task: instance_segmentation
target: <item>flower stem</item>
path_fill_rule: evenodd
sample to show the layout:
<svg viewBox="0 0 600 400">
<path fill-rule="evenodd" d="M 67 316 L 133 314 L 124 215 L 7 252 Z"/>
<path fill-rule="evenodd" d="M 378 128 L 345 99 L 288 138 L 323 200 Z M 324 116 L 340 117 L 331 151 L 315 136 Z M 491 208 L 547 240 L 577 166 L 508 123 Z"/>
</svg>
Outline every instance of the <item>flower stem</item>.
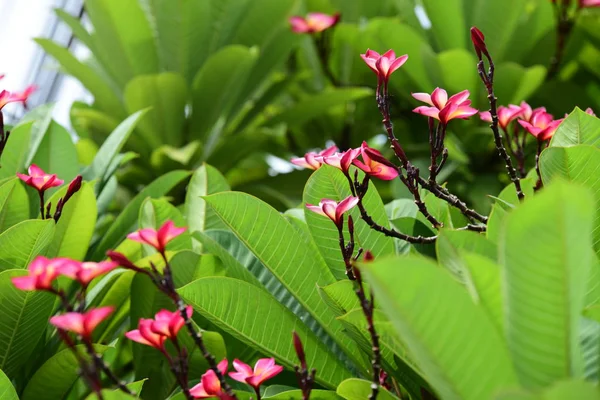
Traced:
<svg viewBox="0 0 600 400">
<path fill-rule="evenodd" d="M 44 219 L 45 219 L 45 209 L 44 192 L 45 191 L 42 190 L 38 191 L 40 203 L 40 208 L 41 218 Z"/>
<path fill-rule="evenodd" d="M 538 178 L 534 189 L 537 191 L 543 187 L 542 177 L 541 175 L 539 162 L 540 158 L 540 155 L 543 149 L 543 141 L 538 140 L 537 143 L 537 148 L 535 160 L 535 167 Z"/>
<path fill-rule="evenodd" d="M 84 339 L 83 341 L 87 351 L 90 356 L 95 364 L 97 368 L 103 371 L 110 380 L 116 385 L 118 389 L 125 393 L 129 395 L 135 395 L 126 385 L 123 381 L 119 380 L 109 367 L 104 361 L 100 355 L 96 353 L 91 342 Z"/>
<path fill-rule="evenodd" d="M 560 4 L 555 1 L 553 5 L 555 13 L 557 26 L 556 33 L 556 43 L 555 52 L 550 62 L 546 76 L 546 82 L 551 80 L 559 73 L 567 42 L 572 32 L 574 25 L 574 21 L 568 17 L 568 4 Z"/>
</svg>

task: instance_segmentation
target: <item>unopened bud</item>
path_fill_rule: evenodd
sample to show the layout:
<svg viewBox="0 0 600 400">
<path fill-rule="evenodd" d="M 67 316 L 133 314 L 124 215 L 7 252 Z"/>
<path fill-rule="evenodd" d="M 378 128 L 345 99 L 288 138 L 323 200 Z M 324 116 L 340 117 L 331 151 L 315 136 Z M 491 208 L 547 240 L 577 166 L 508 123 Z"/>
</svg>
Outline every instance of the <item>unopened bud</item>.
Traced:
<svg viewBox="0 0 600 400">
<path fill-rule="evenodd" d="M 296 353 L 301 364 L 302 369 L 305 370 L 307 369 L 306 359 L 302 343 L 299 337 L 295 331 L 293 333 L 293 342 Z"/>
<path fill-rule="evenodd" d="M 472 27 L 470 31 L 471 33 L 471 39 L 475 48 L 479 60 L 483 59 L 482 58 L 482 52 L 488 59 L 490 58 L 485 41 L 485 37 L 483 33 L 476 27 Z"/>
<path fill-rule="evenodd" d="M 122 267 L 128 269 L 134 270 L 136 271 L 140 269 L 132 263 L 124 254 L 115 251 L 109 250 L 106 254 L 111 260 L 117 263 Z"/>
<path fill-rule="evenodd" d="M 363 260 L 363 262 L 371 262 L 375 260 L 375 258 L 372 252 L 368 250 L 364 253 Z"/>
</svg>

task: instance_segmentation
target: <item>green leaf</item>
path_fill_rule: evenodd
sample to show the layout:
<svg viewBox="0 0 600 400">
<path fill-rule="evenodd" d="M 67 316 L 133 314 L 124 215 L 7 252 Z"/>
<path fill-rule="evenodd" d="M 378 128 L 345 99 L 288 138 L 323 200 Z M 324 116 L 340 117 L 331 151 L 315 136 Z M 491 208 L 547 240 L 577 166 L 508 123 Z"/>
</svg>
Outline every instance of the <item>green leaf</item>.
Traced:
<svg viewBox="0 0 600 400">
<path fill-rule="evenodd" d="M 157 230 L 166 222 L 170 220 L 174 222 L 175 226 L 180 227 L 185 227 L 185 221 L 181 213 L 176 207 L 172 205 L 164 198 L 158 199 L 146 198 L 140 209 L 139 223 L 138 224 L 139 228 L 149 228 Z M 167 251 L 173 251 L 191 249 L 192 245 L 190 233 L 186 231 L 172 240 L 167 246 Z M 148 245 L 144 245 L 144 253 L 149 255 L 156 253 L 155 249 Z"/>
<path fill-rule="evenodd" d="M 37 165 L 45 171 L 56 175 L 67 182 L 71 181 L 79 172 L 77 153 L 75 146 L 68 131 L 63 127 L 54 121 L 52 121 L 45 132 L 42 140 L 33 158 L 32 163 Z"/>
<path fill-rule="evenodd" d="M 573 147 L 563 148 L 555 147 L 551 147 L 543 151 L 540 160 L 540 167 L 543 181 L 545 185 L 549 184 L 555 180 L 564 179 L 584 185 L 594 194 L 596 203 L 595 208 L 595 213 L 588 215 L 588 219 L 593 217 L 593 224 L 594 248 L 599 255 L 600 252 L 600 180 L 596 179 L 596 174 L 593 172 L 600 170 L 600 149 L 586 145 L 579 145 Z"/>
<path fill-rule="evenodd" d="M 19 178 L 15 177 L 0 181 L 0 233 L 20 222 L 26 220 L 29 216 L 29 198 L 24 187 L 20 182 Z"/>
<path fill-rule="evenodd" d="M 380 306 L 395 327 L 398 335 L 406 345 L 414 361 L 427 378 L 441 399 L 480 399 L 489 398 L 500 388 L 518 384 L 504 340 L 482 308 L 475 305 L 466 291 L 445 271 L 423 258 L 403 257 L 375 261 L 361 268 Z M 396 285 L 400 280 L 403 284 L 401 288 Z"/>
<path fill-rule="evenodd" d="M 91 259 L 94 260 L 100 260 L 104 258 L 107 250 L 114 248 L 125 238 L 127 234 L 134 230 L 137 225 L 138 214 L 141 205 L 147 197 L 156 198 L 163 196 L 169 192 L 170 190 L 189 176 L 188 171 L 172 171 L 153 181 L 134 197 L 112 224 L 100 241 L 93 249 Z"/>
<path fill-rule="evenodd" d="M 310 246 L 288 221 L 274 209 L 257 199 L 247 194 L 235 192 L 224 192 L 204 197 L 207 202 L 236 235 L 257 257 L 326 331 L 342 348 L 347 355 L 354 358 L 358 355 L 357 350 L 352 348 L 347 339 L 341 335 L 341 325 L 334 320 L 334 314 L 325 306 L 314 285 L 324 286 L 335 282 L 335 279 L 314 245 Z"/>
<path fill-rule="evenodd" d="M 526 68 L 514 63 L 504 63 L 497 67 L 497 71 L 495 81 L 498 82 L 495 86 L 497 97 L 502 104 L 517 104 L 533 95 L 543 83 L 546 75 L 546 71 L 545 67 L 537 66 Z"/>
<path fill-rule="evenodd" d="M 347 103 L 372 95 L 373 91 L 367 88 L 338 88 L 324 91 L 318 94 L 307 97 L 293 106 L 288 108 L 276 115 L 266 121 L 267 125 L 272 126 L 282 123 L 292 126 L 298 126 L 329 112 L 334 107 L 341 106 Z"/>
<path fill-rule="evenodd" d="M 31 133 L 33 125 L 33 122 L 26 122 L 18 125 L 10 132 L 10 137 L 2 154 L 0 160 L 0 179 L 11 177 L 14 177 L 17 172 L 24 172 L 25 162 L 27 157 L 31 139 Z"/>
<path fill-rule="evenodd" d="M 5 375 L 3 371 L 0 370 L 0 398 L 4 400 L 20 400 L 9 378 Z"/>
<path fill-rule="evenodd" d="M 117 127 L 104 142 L 98 151 L 91 165 L 86 168 L 82 174 L 83 178 L 89 181 L 94 180 L 98 180 L 99 189 L 98 192 L 99 193 L 110 177 L 107 173 L 109 166 L 113 163 L 137 124 L 148 110 L 141 110 L 131 115 L 121 123 Z"/>
<path fill-rule="evenodd" d="M 45 332 L 48 325 L 48 319 L 52 314 L 55 298 L 48 292 L 22 291 L 16 288 L 11 281 L 11 277 L 25 276 L 29 274 L 24 270 L 6 270 L 0 274 L 0 369 L 13 378 L 15 378 L 19 368 L 26 364 L 35 349 L 38 342 Z"/>
<path fill-rule="evenodd" d="M 489 240 L 482 234 L 470 231 L 454 231 L 443 229 L 439 234 L 435 245 L 438 261 L 462 282 L 468 282 L 468 277 L 465 277 L 465 264 L 461 256 L 463 251 L 468 251 L 486 256 L 489 260 L 497 260 L 497 252 L 496 245 Z"/>
<path fill-rule="evenodd" d="M 209 55 L 208 51 L 210 39 L 214 33 L 211 23 L 212 17 L 210 1 L 181 0 L 176 2 L 160 0 L 150 0 L 146 6 L 146 10 L 154 22 L 159 61 L 163 70 L 180 72 L 185 78 L 187 86 L 191 85 L 194 76 Z"/>
<path fill-rule="evenodd" d="M 477 93 L 477 90 L 481 84 L 476 68 L 477 60 L 473 52 L 461 48 L 446 51 L 439 53 L 437 57 L 440 70 L 446 90 L 450 93 L 457 93 L 466 89 L 473 93 Z M 464 31 L 461 31 L 461 37 L 464 37 Z M 443 5 L 440 9 L 444 9 Z M 429 0 L 430 4 L 433 1 Z"/>
<path fill-rule="evenodd" d="M 582 376 L 583 370 L 578 337 L 580 312 L 583 308 L 587 277 L 592 259 L 590 252 L 594 206 L 592 197 L 585 189 L 573 184 L 557 183 L 547 187 L 536 197 L 525 203 L 508 216 L 504 234 L 499 243 L 503 273 L 506 310 L 506 336 L 520 380 L 527 387 L 543 387 L 559 379 Z"/>
<path fill-rule="evenodd" d="M 221 277 L 199 279 L 178 290 L 183 298 L 211 322 L 240 340 L 268 355 L 276 358 L 277 362 L 291 369 L 297 362 L 291 332 L 296 331 L 302 339 L 307 357 L 307 363 L 321 372 L 316 377 L 317 382 L 329 387 L 334 387 L 351 374 L 337 357 L 326 348 L 301 320 L 269 294 L 253 285 L 234 279 Z M 231 307 L 235 307 L 236 313 L 231 313 Z"/>
<path fill-rule="evenodd" d="M 235 101 L 256 58 L 256 51 L 239 45 L 233 45 L 221 49 L 210 57 L 198 72 L 194 79 L 192 91 L 192 111 L 190 131 L 192 139 L 205 139 L 210 135 L 215 135 L 211 131 L 216 123 L 220 120 L 226 121 L 230 112 L 230 108 Z"/>
<path fill-rule="evenodd" d="M 62 215 L 56 225 L 55 233 L 52 241 L 47 251 L 47 257 L 64 257 L 79 260 L 83 260 L 85 256 L 93 234 L 97 216 L 97 210 L 96 201 L 92 183 L 84 182 L 79 190 L 66 204 L 63 209 Z M 63 197 L 67 190 L 66 186 L 56 193 L 50 200 L 53 204 L 57 203 L 59 197 Z"/>
<path fill-rule="evenodd" d="M 119 0 L 85 0 L 84 5 L 94 30 L 93 40 L 95 53 L 102 65 L 118 82 L 122 87 L 136 75 L 157 73 L 159 69 L 158 56 L 155 44 L 155 39 L 150 21 L 148 19 L 142 4 L 137 2 L 131 2 L 123 3 Z"/>
<path fill-rule="evenodd" d="M 462 8 L 463 0 L 451 0 L 441 3 L 434 0 L 424 0 L 422 4 L 425 9 L 426 14 L 431 22 L 431 31 L 438 48 L 442 50 L 467 47 L 466 38 L 467 40 L 467 26 Z"/>
<path fill-rule="evenodd" d="M 187 102 L 188 92 L 185 80 L 181 75 L 169 72 L 159 74 L 138 76 L 128 82 L 124 92 L 124 97 L 128 112 L 132 113 L 139 110 L 150 108 L 148 114 L 139 122 L 138 131 L 147 142 L 153 147 L 158 147 L 163 144 L 175 146 L 181 146 L 184 141 L 183 132 L 185 120 L 185 107 Z"/>
<path fill-rule="evenodd" d="M 551 141 L 551 147 L 568 147 L 583 144 L 600 147 L 600 119 L 586 113 L 577 107 L 560 125 L 553 137 Z"/>
<path fill-rule="evenodd" d="M 34 258 L 39 254 L 43 254 L 52 241 L 55 231 L 55 225 L 53 220 L 26 220 L 15 225 L 0 234 L 0 272 L 10 269 L 25 269 Z"/>
<path fill-rule="evenodd" d="M 276 394 L 271 396 L 263 397 L 264 399 L 277 400 L 298 400 L 303 398 L 301 390 L 297 389 L 295 390 L 290 390 L 282 392 Z M 317 389 L 311 391 L 310 395 L 310 399 L 315 400 L 337 400 L 341 398 L 335 392 L 326 390 L 321 390 Z"/>
<path fill-rule="evenodd" d="M 35 373 L 31 378 L 25 388 L 21 397 L 22 400 L 57 399 L 63 398 L 70 390 L 72 386 L 79 377 L 78 373 L 79 365 L 76 358 L 70 349 L 66 348 L 55 354 L 44 363 Z M 93 346 L 98 354 L 103 354 L 110 347 L 97 344 Z M 83 345 L 78 345 L 74 347 L 83 354 L 85 354 L 85 349 Z"/>
<path fill-rule="evenodd" d="M 312 237 L 332 272 L 337 279 L 345 279 L 345 266 L 339 245 L 338 233 L 334 223 L 328 218 L 317 214 L 305 208 L 304 215 Z M 303 203 L 318 205 L 321 200 L 325 198 L 340 201 L 351 195 L 348 181 L 340 170 L 328 165 L 324 165 L 312 174 L 305 186 L 303 197 Z M 359 210 L 356 206 L 349 214 L 353 217 L 355 228 L 355 239 L 358 247 L 371 251 L 375 257 L 394 253 L 394 246 L 393 239 L 373 230 L 361 219 Z M 363 200 L 364 206 L 374 221 L 385 227 L 390 227 L 383 203 L 375 187 L 371 185 Z M 348 234 L 345 235 L 348 241 Z M 347 217 L 345 225 L 347 226 Z"/>
<path fill-rule="evenodd" d="M 64 10 L 60 9 L 55 9 L 54 11 L 61 21 L 68 25 L 72 32 L 75 37 L 89 49 L 93 51 L 94 49 L 92 41 L 92 38 L 90 34 L 83 25 L 80 19 L 70 14 Z"/>
<path fill-rule="evenodd" d="M 360 307 L 360 302 L 355 292 L 354 284 L 352 281 L 345 279 L 323 287 L 319 287 L 319 293 L 323 299 L 331 309 L 337 316 L 342 316 L 355 309 Z"/>
<path fill-rule="evenodd" d="M 123 106 L 111 83 L 105 77 L 98 73 L 91 67 L 81 62 L 67 49 L 48 39 L 39 38 L 34 39 L 43 49 L 43 50 L 57 60 L 60 64 L 63 70 L 74 77 L 84 85 L 94 96 L 95 101 L 99 109 L 112 115 L 120 117 L 125 115 Z"/>
<path fill-rule="evenodd" d="M 202 196 L 231 190 L 227 181 L 217 169 L 207 164 L 204 164 L 193 173 L 186 194 L 184 213 L 190 232 L 201 231 L 212 229 L 221 229 L 225 226 L 221 221 L 207 205 Z"/>
<path fill-rule="evenodd" d="M 566 380 L 568 381 L 557 382 L 550 388 L 545 390 L 542 396 L 542 400 L 561 400 L 569 398 L 576 399 L 596 400 L 600 399 L 600 392 L 598 388 L 594 383 L 581 380 Z"/>
<path fill-rule="evenodd" d="M 368 398 L 371 393 L 371 382 L 365 380 L 354 378 L 346 380 L 339 385 L 336 391 L 338 395 L 347 400 L 363 400 Z M 380 387 L 378 396 L 377 398 L 381 400 L 393 400 L 398 398 L 385 389 Z"/>
</svg>

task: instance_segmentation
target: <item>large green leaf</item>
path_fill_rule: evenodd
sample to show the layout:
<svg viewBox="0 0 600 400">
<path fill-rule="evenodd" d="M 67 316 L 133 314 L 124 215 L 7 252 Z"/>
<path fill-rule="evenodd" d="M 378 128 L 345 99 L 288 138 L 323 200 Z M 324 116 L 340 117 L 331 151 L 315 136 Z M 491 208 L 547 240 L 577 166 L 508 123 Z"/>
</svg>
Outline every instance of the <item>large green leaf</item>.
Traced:
<svg viewBox="0 0 600 400">
<path fill-rule="evenodd" d="M 63 127 L 52 120 L 43 137 L 43 138 L 33 158 L 32 162 L 49 173 L 56 174 L 59 178 L 68 182 L 74 178 L 79 172 L 77 153 L 69 132 Z"/>
<path fill-rule="evenodd" d="M 336 391 L 338 395 L 347 400 L 362 400 L 370 398 L 371 388 L 371 382 L 365 380 L 354 378 L 346 380 L 339 385 Z M 397 400 L 397 397 L 385 389 L 380 387 L 379 393 L 377 398 L 381 400 Z"/>
<path fill-rule="evenodd" d="M 210 1 L 180 0 L 149 0 L 146 10 L 154 21 L 157 46 L 160 64 L 164 70 L 180 72 L 185 78 L 187 85 L 191 85 L 194 76 L 209 55 L 208 49 L 210 37 L 215 33 L 211 28 L 211 6 Z"/>
<path fill-rule="evenodd" d="M 514 63 L 504 63 L 497 67 L 495 91 L 497 96 L 502 104 L 518 104 L 525 99 L 529 98 L 543 83 L 546 73 L 546 69 L 540 65 L 526 68 Z"/>
<path fill-rule="evenodd" d="M 140 208 L 139 222 L 138 223 L 139 228 L 149 228 L 157 230 L 166 222 L 171 221 L 178 227 L 185 227 L 185 222 L 181 212 L 164 198 L 158 199 L 147 198 L 142 204 Z M 186 231 L 168 243 L 167 248 L 168 251 L 187 250 L 191 250 L 192 246 L 190 232 Z M 156 253 L 156 250 L 151 246 L 147 245 L 143 245 L 144 253 L 148 255 Z"/>
<path fill-rule="evenodd" d="M 75 356 L 68 347 L 55 354 L 44 363 L 35 373 L 30 379 L 21 396 L 21 400 L 58 399 L 62 399 L 69 391 L 79 377 L 78 373 L 79 365 Z M 104 353 L 110 347 L 101 345 L 94 345 L 96 352 L 100 354 Z M 84 345 L 76 345 L 76 350 L 84 354 L 85 350 Z"/>
<path fill-rule="evenodd" d="M 215 168 L 207 164 L 204 164 L 196 170 L 192 176 L 186 194 L 184 213 L 188 226 L 191 232 L 198 231 L 203 231 L 211 229 L 219 229 L 224 227 L 222 222 L 206 204 L 206 203 L 201 197 L 211 194 L 231 190 L 224 176 Z"/>
<path fill-rule="evenodd" d="M 120 124 L 110 135 L 102 145 L 98 151 L 91 165 L 84 170 L 82 175 L 85 180 L 98 180 L 99 189 L 99 193 L 110 177 L 108 173 L 109 167 L 118 156 L 120 151 L 138 123 L 147 110 L 141 110 L 131 115 Z"/>
<path fill-rule="evenodd" d="M 320 324 L 326 331 L 342 348 L 347 355 L 356 360 L 358 353 L 341 333 L 342 326 L 334 318 L 335 314 L 326 307 L 316 289 L 317 285 L 324 286 L 335 282 L 335 278 L 329 270 L 325 262 L 314 245 L 304 239 L 286 219 L 270 206 L 247 194 L 235 192 L 224 192 L 204 197 L 207 202 L 238 237 L 257 257 L 299 302 Z"/>
<path fill-rule="evenodd" d="M 110 113 L 112 115 L 120 117 L 125 115 L 124 107 L 109 80 L 97 72 L 91 67 L 81 62 L 67 49 L 48 39 L 39 38 L 35 40 L 45 51 L 58 61 L 63 69 L 82 83 L 94 96 L 95 101 L 97 105 L 102 111 Z"/>
<path fill-rule="evenodd" d="M 543 387 L 558 379 L 581 376 L 583 372 L 579 341 L 579 317 L 584 305 L 586 282 L 591 262 L 592 217 L 594 213 L 594 204 L 591 195 L 584 189 L 576 185 L 561 183 L 556 183 L 544 189 L 542 193 L 524 204 L 508 216 L 504 233 L 499 243 L 503 273 L 506 310 L 505 316 L 507 341 L 522 383 L 527 387 Z"/>
<path fill-rule="evenodd" d="M 577 107 L 561 124 L 552 138 L 551 143 L 551 147 L 568 147 L 583 144 L 600 147 L 600 119 L 586 113 Z"/>
<path fill-rule="evenodd" d="M 600 170 L 600 149 L 586 145 L 579 145 L 572 147 L 565 148 L 557 147 L 551 147 L 543 151 L 540 160 L 540 165 L 542 177 L 544 184 L 548 184 L 557 179 L 564 179 L 581 184 L 589 188 L 594 195 L 596 200 L 595 213 L 588 215 L 588 219 L 594 217 L 593 228 L 594 247 L 598 255 L 600 252 L 600 180 L 596 179 L 597 174 L 594 172 Z"/>
<path fill-rule="evenodd" d="M 182 146 L 184 139 L 185 107 L 187 102 L 188 92 L 185 80 L 180 74 L 168 72 L 159 74 L 138 76 L 130 81 L 125 88 L 124 97 L 128 112 L 132 113 L 143 109 L 150 108 L 149 113 L 138 123 L 138 130 L 151 147 L 158 147 L 164 144 L 175 146 Z"/>
<path fill-rule="evenodd" d="M 147 197 L 156 198 L 167 194 L 170 190 L 189 176 L 188 171 L 172 171 L 153 181 L 134 197 L 112 224 L 100 241 L 93 249 L 91 258 L 94 260 L 102 260 L 105 256 L 105 252 L 110 249 L 115 247 L 136 227 L 139 210 L 143 202 Z"/>
<path fill-rule="evenodd" d="M 38 342 L 45 332 L 48 325 L 48 319 L 51 315 L 54 305 L 54 296 L 46 292 L 21 291 L 12 284 L 11 277 L 26 276 L 27 272 L 23 270 L 8 270 L 0 273 L 0 369 L 14 379 L 19 368 L 27 363 L 29 357 L 35 349 Z"/>
<path fill-rule="evenodd" d="M 343 105 L 349 102 L 363 98 L 373 94 L 373 90 L 366 88 L 339 88 L 328 90 L 308 97 L 299 102 L 295 105 L 274 116 L 265 122 L 270 126 L 282 123 L 294 126 L 297 126 L 327 113 L 334 107 Z"/>
<path fill-rule="evenodd" d="M 33 122 L 26 122 L 18 125 L 10 132 L 10 137 L 2 154 L 0 160 L 0 179 L 15 176 L 16 172 L 23 172 L 25 165 L 25 161 L 27 157 L 30 144 Z"/>
<path fill-rule="evenodd" d="M 449 273 L 426 259 L 413 257 L 405 257 L 380 260 L 361 268 L 375 295 L 376 300 L 395 327 L 398 335 L 406 345 L 413 359 L 442 399 L 479 399 L 490 398 L 499 388 L 518 384 L 504 340 L 482 308 L 474 304 L 467 292 L 453 279 Z M 398 287 L 397 282 L 402 282 L 402 287 Z"/>
<path fill-rule="evenodd" d="M 3 371 L 0 370 L 0 398 L 4 400 L 20 400 L 9 378 L 5 375 Z"/>
<path fill-rule="evenodd" d="M 297 389 L 295 390 L 290 390 L 281 392 L 271 396 L 264 397 L 264 399 L 277 400 L 294 400 L 302 398 L 302 394 L 301 390 Z M 340 398 L 335 392 L 331 391 L 315 389 L 311 391 L 310 395 L 310 399 L 315 400 L 339 400 Z"/>
<path fill-rule="evenodd" d="M 313 239 L 332 272 L 339 279 L 344 279 L 345 273 L 345 266 L 339 245 L 339 239 L 336 226 L 329 218 L 321 216 L 305 208 L 304 212 L 306 221 Z M 331 199 L 339 202 L 351 195 L 348 181 L 340 170 L 328 165 L 324 165 L 312 174 L 305 186 L 303 198 L 304 203 L 316 205 L 323 199 Z M 350 212 L 355 223 L 355 239 L 357 243 L 357 248 L 361 247 L 372 252 L 377 257 L 388 254 L 395 254 L 393 239 L 373 230 L 361 219 L 359 209 L 355 208 Z M 375 187 L 372 184 L 363 200 L 364 206 L 376 223 L 388 228 L 390 227 L 383 203 Z"/>
<path fill-rule="evenodd" d="M 83 260 L 87 252 L 88 247 L 94 231 L 97 215 L 96 199 L 94 193 L 93 184 L 84 182 L 79 190 L 65 205 L 61 216 L 57 224 L 53 239 L 47 251 L 48 257 L 65 257 L 77 260 Z M 58 192 L 50 200 L 54 205 L 66 192 L 66 187 Z"/>
<path fill-rule="evenodd" d="M 246 79 L 248 73 L 256 58 L 256 51 L 243 46 L 236 45 L 226 47 L 211 56 L 202 67 L 194 79 L 192 93 L 192 111 L 190 132 L 192 139 L 205 139 L 210 135 L 215 135 L 219 132 L 213 131 L 214 125 L 221 119 L 223 124 L 229 115 L 230 108 L 235 101 Z"/>
<path fill-rule="evenodd" d="M 179 289 L 180 295 L 198 311 L 216 325 L 240 340 L 274 358 L 280 363 L 291 369 L 297 362 L 291 332 L 296 331 L 301 337 L 307 357 L 307 363 L 319 371 L 316 379 L 320 383 L 329 387 L 334 387 L 351 374 L 335 354 L 329 351 L 299 318 L 266 292 L 248 283 L 225 277 L 199 279 Z"/>
<path fill-rule="evenodd" d="M 94 29 L 93 42 L 96 51 L 95 55 L 100 60 L 102 65 L 115 79 L 122 88 L 135 75 L 157 73 L 159 69 L 158 57 L 152 28 L 141 2 L 128 2 L 124 3 L 119 0 L 85 0 L 84 5 Z"/>
<path fill-rule="evenodd" d="M 424 0 L 422 4 L 431 23 L 431 31 L 439 49 L 443 50 L 468 47 L 466 42 L 467 36 L 466 32 L 467 28 L 465 18 L 462 8 L 463 0 L 455 0 L 445 1 L 441 3 L 434 0 Z"/>
<path fill-rule="evenodd" d="M 29 198 L 23 185 L 19 182 L 19 178 L 15 177 L 0 181 L 0 233 L 20 222 L 26 220 L 29 216 Z"/>
<path fill-rule="evenodd" d="M 0 271 L 11 269 L 25 269 L 34 258 L 39 254 L 43 254 L 52 241 L 55 233 L 55 224 L 53 220 L 26 220 L 15 225 L 0 234 Z"/>
</svg>

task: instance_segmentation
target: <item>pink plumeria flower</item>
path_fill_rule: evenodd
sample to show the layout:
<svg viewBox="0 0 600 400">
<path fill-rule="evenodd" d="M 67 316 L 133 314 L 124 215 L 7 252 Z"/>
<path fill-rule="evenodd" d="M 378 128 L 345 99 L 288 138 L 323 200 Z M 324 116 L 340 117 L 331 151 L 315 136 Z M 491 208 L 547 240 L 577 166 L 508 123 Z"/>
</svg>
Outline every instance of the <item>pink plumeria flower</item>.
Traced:
<svg viewBox="0 0 600 400">
<path fill-rule="evenodd" d="M 539 113 L 543 113 L 547 112 L 545 107 L 540 107 L 533 109 L 532 108 L 529 104 L 524 101 L 522 101 L 520 105 L 522 112 L 521 110 L 521 114 L 518 115 L 518 118 L 524 120 L 530 123 L 534 115 Z"/>
<path fill-rule="evenodd" d="M 339 227 L 341 227 L 343 223 L 343 214 L 358 204 L 358 198 L 356 197 L 350 196 L 340 202 L 339 203 L 333 200 L 329 199 L 324 199 L 320 201 L 319 205 L 306 204 L 306 207 L 310 210 L 318 214 L 325 216 L 329 218 Z"/>
<path fill-rule="evenodd" d="M 581 8 L 585 8 L 600 7 L 600 0 L 579 0 L 579 7 Z"/>
<path fill-rule="evenodd" d="M 152 326 L 155 320 L 149 319 L 140 319 L 138 325 L 138 329 L 132 330 L 125 333 L 126 337 L 131 340 L 148 346 L 153 347 L 159 350 L 163 353 L 167 353 L 165 349 L 164 344 L 168 336 L 152 331 Z"/>
<path fill-rule="evenodd" d="M 501 128 L 506 131 L 508 125 L 522 113 L 521 107 L 516 105 L 511 104 L 507 107 L 501 106 L 497 108 L 498 122 Z M 491 113 L 489 111 L 480 112 L 480 118 L 484 121 L 492 123 Z"/>
<path fill-rule="evenodd" d="M 21 102 L 25 104 L 30 95 L 37 89 L 32 85 L 28 87 L 22 92 L 18 93 L 12 93 L 5 90 L 0 91 L 0 110 L 9 103 L 16 102 Z M 4 77 L 4 75 L 1 76 Z"/>
<path fill-rule="evenodd" d="M 593 116 L 597 116 L 596 115 L 593 110 L 593 109 L 589 107 L 584 111 L 588 114 Z"/>
<path fill-rule="evenodd" d="M 237 372 L 232 372 L 228 374 L 232 379 L 249 384 L 251 386 L 257 391 L 261 384 L 265 381 L 274 377 L 283 371 L 283 367 L 275 364 L 275 358 L 265 358 L 263 359 L 259 359 L 255 365 L 254 369 L 237 359 L 233 360 L 233 365 Z"/>
<path fill-rule="evenodd" d="M 350 167 L 355 159 L 359 156 L 361 152 L 360 147 L 355 149 L 350 149 L 346 151 L 341 153 L 337 152 L 332 155 L 323 157 L 323 163 L 336 167 L 346 174 L 348 173 Z"/>
<path fill-rule="evenodd" d="M 372 71 L 378 76 L 378 88 L 381 83 L 387 84 L 390 76 L 408 60 L 408 55 L 403 55 L 397 58 L 394 51 L 390 49 L 382 55 L 372 50 L 367 49 L 366 53 L 360 55 L 361 57 Z"/>
<path fill-rule="evenodd" d="M 229 399 L 229 396 L 222 390 L 220 381 L 213 370 L 209 370 L 204 374 L 202 375 L 201 382 L 190 389 L 190 394 L 196 399 L 200 399 L 217 397 L 224 400 Z M 227 359 L 224 359 L 216 366 L 223 376 L 227 373 L 228 365 Z"/>
<path fill-rule="evenodd" d="M 519 124 L 540 141 L 544 141 L 550 139 L 554 134 L 563 120 L 563 119 L 554 120 L 554 117 L 550 114 L 546 112 L 538 112 L 533 115 L 530 122 L 522 120 L 518 120 Z"/>
<path fill-rule="evenodd" d="M 378 151 L 369 147 L 366 142 L 363 142 L 361 148 L 360 148 L 363 161 L 356 159 L 353 162 L 354 165 L 370 176 L 384 180 L 392 180 L 398 177 L 398 172 L 396 167 L 391 163 Z"/>
<path fill-rule="evenodd" d="M 421 106 L 414 109 L 413 112 L 439 120 L 442 124 L 446 125 L 451 119 L 466 119 L 478 113 L 478 110 L 470 107 L 471 103 L 468 99 L 470 92 L 465 90 L 450 97 L 444 89 L 436 88 L 431 95 L 424 93 L 413 93 L 412 96 L 418 100 L 429 104 L 429 106 Z"/>
<path fill-rule="evenodd" d="M 170 220 L 168 220 L 157 230 L 150 228 L 141 229 L 128 235 L 127 238 L 154 247 L 158 252 L 163 253 L 165 252 L 166 246 L 169 242 L 186 231 L 187 228 L 183 227 L 181 228 L 175 227 L 174 222 Z"/>
<path fill-rule="evenodd" d="M 53 291 L 52 284 L 55 279 L 60 275 L 62 269 L 78 262 L 65 258 L 59 258 L 49 259 L 42 256 L 37 256 L 30 264 L 28 268 L 28 276 L 16 277 L 11 278 L 13 285 L 17 288 L 24 291 L 43 290 Z"/>
<path fill-rule="evenodd" d="M 91 340 L 92 334 L 95 328 L 114 311 L 114 307 L 107 307 L 93 308 L 84 313 L 74 312 L 69 312 L 62 315 L 51 317 L 50 323 L 60 329 L 72 332 L 81 336 L 85 340 Z"/>
<path fill-rule="evenodd" d="M 322 166 L 323 162 L 323 158 L 331 156 L 336 153 L 339 149 L 334 144 L 326 149 L 318 153 L 314 152 L 310 152 L 306 153 L 304 157 L 290 159 L 291 163 L 301 167 L 316 170 Z"/>
<path fill-rule="evenodd" d="M 173 311 L 173 312 L 163 309 L 157 313 L 151 326 L 152 332 L 165 336 L 173 341 L 177 341 L 177 335 L 179 331 L 185 323 L 184 318 L 180 315 L 179 311 Z M 189 319 L 193 312 L 193 308 L 189 304 L 186 308 L 186 313 Z"/>
<path fill-rule="evenodd" d="M 32 163 L 28 170 L 29 175 L 18 173 L 17 172 L 17 176 L 27 184 L 42 193 L 48 189 L 52 187 L 56 187 L 62 185 L 65 181 L 58 179 L 56 174 L 47 174 L 40 168 L 36 165 Z"/>
<path fill-rule="evenodd" d="M 292 31 L 296 33 L 309 33 L 309 34 L 322 32 L 334 26 L 339 22 L 340 14 L 329 15 L 316 12 L 307 14 L 306 18 L 299 16 L 293 16 L 288 19 L 291 26 Z"/>
<path fill-rule="evenodd" d="M 92 262 L 77 262 L 73 261 L 72 263 L 68 263 L 60 267 L 60 274 L 76 280 L 83 286 L 88 286 L 91 281 L 95 278 L 111 271 L 118 267 L 118 263 L 112 261 Z"/>
</svg>

